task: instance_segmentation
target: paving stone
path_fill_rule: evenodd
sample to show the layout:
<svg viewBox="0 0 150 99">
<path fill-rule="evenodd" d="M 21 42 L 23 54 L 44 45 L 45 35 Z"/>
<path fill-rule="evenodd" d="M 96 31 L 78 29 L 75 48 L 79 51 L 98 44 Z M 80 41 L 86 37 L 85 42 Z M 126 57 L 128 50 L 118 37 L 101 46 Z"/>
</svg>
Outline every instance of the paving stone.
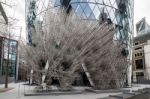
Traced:
<svg viewBox="0 0 150 99">
<path fill-rule="evenodd" d="M 12 88 L 0 88 L 0 93 L 8 91 L 14 89 Z"/>
</svg>

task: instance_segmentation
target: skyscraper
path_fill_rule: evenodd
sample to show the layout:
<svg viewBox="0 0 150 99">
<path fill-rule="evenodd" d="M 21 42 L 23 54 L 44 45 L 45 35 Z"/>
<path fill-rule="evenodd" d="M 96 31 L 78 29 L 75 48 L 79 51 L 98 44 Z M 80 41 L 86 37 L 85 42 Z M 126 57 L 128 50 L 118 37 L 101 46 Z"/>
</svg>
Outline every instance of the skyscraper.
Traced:
<svg viewBox="0 0 150 99">
<path fill-rule="evenodd" d="M 66 13 L 70 14 L 69 13 L 70 11 L 74 12 L 73 14 L 81 18 L 81 19 L 88 20 L 98 21 L 101 23 L 102 21 L 106 21 L 109 23 L 113 23 L 117 25 L 119 29 L 117 32 L 114 37 L 114 40 L 118 40 L 127 45 L 127 48 L 130 48 L 133 31 L 133 14 L 134 0 L 52 0 L 53 6 L 57 9 L 61 8 L 59 7 L 63 7 L 66 9 Z M 34 25 L 36 17 L 39 17 L 40 12 L 41 13 L 45 13 L 44 11 L 48 10 L 47 9 L 47 5 L 49 1 L 50 0 L 41 1 L 41 5 L 39 1 L 33 0 L 26 0 L 26 6 L 27 4 L 26 11 L 27 15 L 26 16 L 27 23 L 28 33 L 28 39 L 29 43 L 32 42 L 32 32 L 34 32 Z M 129 53 L 130 55 L 130 50 Z"/>
<path fill-rule="evenodd" d="M 139 36 L 150 32 L 150 25 L 146 22 L 146 18 L 145 17 L 141 19 L 136 25 L 136 36 Z"/>
<path fill-rule="evenodd" d="M 116 40 L 123 41 L 121 42 L 127 45 L 129 45 L 131 44 L 131 40 L 133 32 L 133 5 L 134 1 L 132 0 L 53 0 L 53 3 L 54 7 L 59 7 L 64 6 L 62 7 L 66 8 L 67 13 L 72 10 L 73 12 L 74 10 L 74 14 L 78 16 L 82 19 L 93 20 L 105 21 L 106 20 L 115 24 L 119 27 L 119 29 L 114 38 Z"/>
<path fill-rule="evenodd" d="M 67 15 L 70 11 L 73 11 L 75 15 L 81 18 L 81 19 L 88 20 L 99 21 L 100 23 L 104 21 L 107 21 L 108 23 L 112 23 L 116 25 L 118 28 L 118 30 L 114 36 L 114 40 L 120 41 L 121 43 L 126 45 L 126 47 L 127 48 L 123 49 L 122 53 L 127 56 L 127 60 L 130 64 L 129 63 L 128 74 L 128 82 L 132 83 L 131 82 L 131 55 L 132 37 L 134 28 L 133 25 L 133 16 L 134 16 L 133 12 L 134 4 L 134 0 L 53 0 L 53 6 L 57 8 L 64 7 L 66 10 Z"/>
<path fill-rule="evenodd" d="M 134 1 L 132 0 L 51 0 L 53 1 L 52 4 L 56 10 L 56 11 L 62 8 L 66 9 L 66 13 L 69 14 L 71 13 L 72 14 L 79 17 L 82 20 L 98 21 L 99 23 L 100 24 L 104 22 L 111 23 L 115 24 L 118 29 L 115 34 L 113 39 L 119 41 L 126 46 L 123 50 L 122 48 L 122 53 L 126 56 L 127 56 L 128 63 L 132 62 L 131 61 L 131 50 L 130 50 L 132 45 L 131 42 L 132 44 L 133 27 L 133 7 Z M 29 41 L 30 42 L 32 43 L 32 33 L 34 33 L 35 32 L 31 32 L 32 28 L 33 27 L 33 31 L 35 26 L 34 21 L 36 17 L 43 14 L 44 17 L 45 15 L 46 10 L 48 13 L 49 8 L 45 6 L 43 2 L 43 6 L 41 11 L 40 9 L 40 13 L 36 12 L 39 8 L 40 3 L 39 5 L 38 1 L 34 2 L 35 1 L 33 0 L 27 0 L 29 4 L 27 4 L 29 9 L 30 10 L 27 10 L 27 25 L 30 28 L 28 33 Z M 129 78 L 128 82 L 131 82 L 131 64 L 129 64 L 129 68 L 128 70 Z M 41 18 L 38 18 L 37 22 L 40 19 L 41 23 L 42 22 Z M 34 3 L 36 4 L 37 7 L 34 6 Z M 30 8 L 34 7 L 31 10 Z M 43 0 L 39 0 L 41 1 Z M 46 0 L 48 1 L 50 0 Z M 33 1 L 33 5 L 32 3 Z M 29 23 L 31 22 L 31 24 Z M 33 26 L 32 25 L 33 22 Z M 31 18 L 31 21 L 30 20 Z"/>
</svg>

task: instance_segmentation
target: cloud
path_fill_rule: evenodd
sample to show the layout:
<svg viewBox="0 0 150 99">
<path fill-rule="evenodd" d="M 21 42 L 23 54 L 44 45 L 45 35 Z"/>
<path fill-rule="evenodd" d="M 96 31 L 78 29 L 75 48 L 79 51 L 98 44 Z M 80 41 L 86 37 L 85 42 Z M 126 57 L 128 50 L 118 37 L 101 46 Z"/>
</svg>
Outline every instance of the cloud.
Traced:
<svg viewBox="0 0 150 99">
<path fill-rule="evenodd" d="M 149 14 L 150 10 L 150 0 L 134 0 L 135 4 L 134 2 L 135 5 L 134 6 L 135 9 L 134 10 L 135 14 L 134 12 L 134 20 L 136 24 L 140 19 L 142 19 L 144 17 L 146 17 L 148 23 L 150 24 L 150 12 Z"/>
<path fill-rule="evenodd" d="M 25 18 L 25 0 L 13 0 L 12 3 L 12 4 L 16 5 L 8 12 L 13 11 L 11 12 L 15 13 L 14 16 L 12 15 L 10 16 L 15 18 L 19 20 L 15 25 L 15 26 L 19 26 L 22 27 L 22 31 L 21 35 L 25 40 L 26 36 L 26 31 Z M 20 33 L 16 33 L 16 35 L 18 34 Z M 18 29 L 20 29 L 19 27 Z"/>
<path fill-rule="evenodd" d="M 134 27 L 138 21 L 139 21 L 144 17 L 146 17 L 147 23 L 150 24 L 150 12 L 149 14 L 150 10 L 150 0 L 134 0 Z M 136 29 L 135 31 L 134 29 L 135 33 L 133 34 L 136 34 Z M 135 29 L 137 27 L 133 28 Z"/>
</svg>

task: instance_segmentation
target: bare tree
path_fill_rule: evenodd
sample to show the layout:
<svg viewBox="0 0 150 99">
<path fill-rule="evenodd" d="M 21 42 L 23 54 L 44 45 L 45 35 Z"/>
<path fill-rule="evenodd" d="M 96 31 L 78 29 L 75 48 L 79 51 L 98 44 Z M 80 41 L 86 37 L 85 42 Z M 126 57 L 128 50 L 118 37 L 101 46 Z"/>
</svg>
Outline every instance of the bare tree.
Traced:
<svg viewBox="0 0 150 99">
<path fill-rule="evenodd" d="M 53 79 L 58 80 L 61 88 L 64 89 L 70 88 L 72 84 L 76 79 L 79 75 L 79 72 L 85 72 L 88 79 L 92 87 L 99 89 L 105 89 L 122 87 L 124 84 L 126 78 L 125 74 L 127 69 L 127 64 L 126 57 L 122 55 L 122 51 L 125 46 L 117 41 L 113 41 L 114 34 L 117 30 L 113 24 L 108 24 L 106 21 L 100 24 L 98 21 L 81 20 L 80 18 L 73 18 L 73 14 L 67 15 L 62 11 L 58 12 L 59 13 L 54 13 L 50 10 L 48 10 L 45 19 L 46 19 L 45 24 L 38 22 L 35 26 L 35 31 L 36 31 L 33 35 L 33 42 L 32 46 L 26 46 L 26 44 L 20 47 L 24 50 L 24 56 L 26 63 L 26 67 L 24 68 L 29 68 L 33 70 L 33 79 L 37 84 L 41 85 L 43 83 L 42 79 L 44 74 L 44 82 L 47 85 L 51 85 Z"/>
</svg>

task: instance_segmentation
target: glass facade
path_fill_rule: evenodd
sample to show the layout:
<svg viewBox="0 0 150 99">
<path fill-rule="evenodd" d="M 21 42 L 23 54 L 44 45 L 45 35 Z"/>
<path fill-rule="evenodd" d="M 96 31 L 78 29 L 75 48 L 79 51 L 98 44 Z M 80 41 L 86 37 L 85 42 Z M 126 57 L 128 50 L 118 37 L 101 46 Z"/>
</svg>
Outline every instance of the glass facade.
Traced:
<svg viewBox="0 0 150 99">
<path fill-rule="evenodd" d="M 146 22 L 146 18 L 145 17 L 141 19 L 136 25 L 136 36 L 139 36 L 150 32 L 150 25 Z"/>
<path fill-rule="evenodd" d="M 133 27 L 133 14 L 134 0 L 53 0 L 53 3 L 54 7 L 58 7 L 63 6 L 68 10 L 70 11 L 74 11 L 74 14 L 82 19 L 104 21 L 106 20 L 111 22 L 115 24 L 119 28 L 117 32 L 114 36 L 114 40 L 118 40 L 128 46 L 127 47 L 127 48 L 130 49 L 132 44 L 131 45 L 132 41 L 131 42 L 132 37 L 134 28 Z M 129 55 L 131 53 L 130 50 L 128 50 Z M 66 6 L 67 5 L 69 6 Z"/>
<path fill-rule="evenodd" d="M 49 0 L 25 0 L 26 6 L 26 13 L 25 11 L 26 15 L 26 20 L 27 28 L 26 26 L 28 34 L 27 35 L 28 42 L 31 46 L 33 44 L 33 40 L 32 42 L 33 39 L 33 36 L 35 32 L 35 24 L 37 20 L 39 21 L 43 21 L 43 17 L 45 14 L 46 9 L 47 11 L 47 7 L 49 3 Z"/>
<path fill-rule="evenodd" d="M 131 61 L 131 55 L 132 37 L 134 28 L 133 27 L 133 14 L 134 0 L 51 0 L 54 2 L 52 2 L 53 4 L 56 9 L 55 11 L 61 9 L 63 6 L 66 10 L 67 15 L 68 14 L 73 11 L 73 15 L 77 16 L 81 19 L 86 20 L 98 21 L 100 23 L 107 21 L 107 22 L 115 24 L 118 29 L 114 36 L 114 40 L 120 41 L 122 43 L 126 45 L 126 48 L 121 51 L 123 51 L 122 53 L 128 56 L 128 61 Z M 27 21 L 28 35 L 28 39 L 31 44 L 32 42 L 32 33 L 35 33 L 31 31 L 31 30 L 35 28 L 35 21 L 39 19 L 41 21 L 45 21 L 41 19 L 45 18 L 40 18 L 40 15 L 45 15 L 45 9 L 48 7 L 41 7 L 37 6 L 39 5 L 38 1 L 35 2 L 35 0 L 25 0 L 28 1 L 28 8 L 26 12 L 27 14 Z M 41 8 L 43 10 L 37 10 Z M 43 1 L 45 0 L 41 0 L 39 1 Z M 36 7 L 35 5 L 36 3 Z M 43 4 L 44 6 L 44 3 Z"/>
<path fill-rule="evenodd" d="M 0 65 L 1 63 L 0 68 L 0 75 L 5 75 L 6 67 L 8 64 L 8 69 L 9 77 L 16 77 L 16 73 L 17 61 L 17 49 L 18 45 L 17 41 L 13 40 L 8 41 L 10 40 L 2 37 L 1 38 L 1 43 L 0 43 L 1 45 L 0 52 L 1 50 L 0 54 L 1 52 L 0 57 L 1 55 L 0 60 L 1 58 Z"/>
<path fill-rule="evenodd" d="M 132 37 L 134 28 L 133 27 L 133 14 L 134 0 L 52 0 L 52 6 L 53 4 L 55 8 L 58 9 L 62 7 L 66 8 L 66 13 L 69 13 L 70 11 L 74 12 L 73 14 L 81 18 L 81 19 L 88 20 L 99 21 L 100 23 L 103 21 L 109 21 L 110 23 L 114 23 L 118 28 L 118 30 L 114 36 L 114 40 L 118 40 L 124 44 L 127 45 L 127 48 L 130 49 L 132 44 Z M 27 35 L 29 43 L 32 44 L 32 36 L 35 31 L 35 20 L 37 19 L 43 21 L 43 17 L 39 16 L 42 14 L 44 17 L 48 4 L 48 0 L 42 0 L 38 1 L 34 0 L 26 0 L 26 4 L 27 6 L 26 10 L 27 16 L 26 14 L 27 20 L 27 25 L 28 35 Z M 129 55 L 131 53 L 129 49 L 128 51 Z"/>
<path fill-rule="evenodd" d="M 27 6 L 28 4 L 28 7 L 26 7 L 26 20 L 27 24 L 26 22 L 27 26 L 27 30 L 28 34 L 27 35 L 28 43 L 31 44 L 32 44 L 32 33 L 35 27 L 34 25 L 36 17 L 36 11 L 35 13 L 36 9 L 36 1 L 34 0 L 26 0 L 25 4 L 26 3 Z"/>
</svg>

